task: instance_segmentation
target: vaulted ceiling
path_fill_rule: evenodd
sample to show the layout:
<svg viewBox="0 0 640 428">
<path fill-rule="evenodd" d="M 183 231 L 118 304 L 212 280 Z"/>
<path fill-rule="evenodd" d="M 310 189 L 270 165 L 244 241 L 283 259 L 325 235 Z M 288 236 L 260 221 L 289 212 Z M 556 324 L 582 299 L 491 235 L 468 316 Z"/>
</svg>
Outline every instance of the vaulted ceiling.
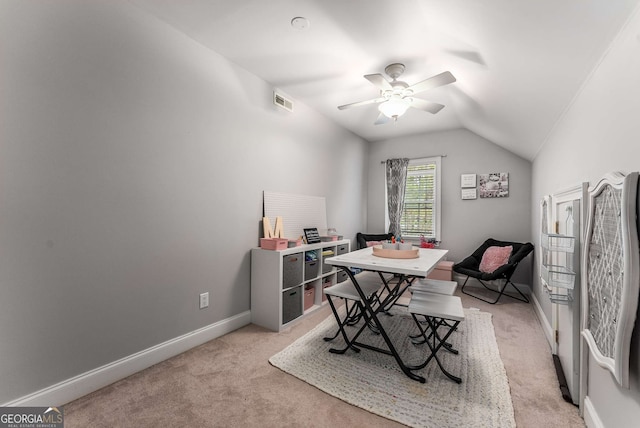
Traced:
<svg viewBox="0 0 640 428">
<path fill-rule="evenodd" d="M 533 159 L 552 130 L 636 7 L 640 0 L 321 0 L 130 0 L 135 4 L 187 35 L 268 82 L 295 102 L 301 102 L 369 141 L 383 140 L 406 135 L 465 128 L 527 159 Z M 456 82 L 420 93 L 416 97 L 446 105 L 437 115 L 412 108 L 395 123 L 373 125 L 379 113 L 375 104 L 339 111 L 339 105 L 376 98 L 381 92 L 364 75 L 384 72 L 384 67 L 397 61 L 407 67 L 400 79 L 410 85 L 447 70 L 457 78 Z M 308 23 L 303 30 L 290 25 L 294 17 L 305 17 Z M 234 78 L 220 74 L 221 80 Z"/>
</svg>

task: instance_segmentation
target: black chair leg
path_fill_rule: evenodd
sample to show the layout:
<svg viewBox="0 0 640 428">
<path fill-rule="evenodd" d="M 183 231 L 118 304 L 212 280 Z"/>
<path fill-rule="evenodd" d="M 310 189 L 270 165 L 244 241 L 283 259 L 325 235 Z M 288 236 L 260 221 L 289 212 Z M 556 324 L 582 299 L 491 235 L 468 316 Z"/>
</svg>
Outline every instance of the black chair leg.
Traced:
<svg viewBox="0 0 640 428">
<path fill-rule="evenodd" d="M 465 287 L 470 276 L 467 276 L 460 290 L 462 293 L 483 301 L 490 304 L 496 304 L 503 295 L 522 302 L 530 303 L 530 300 L 521 291 L 516 285 L 509 280 L 506 280 L 505 284 L 498 290 L 495 290 L 487 286 L 484 282 L 479 279 L 478 280 L 486 289 L 490 291 L 499 294 L 494 301 L 490 300 L 478 295 L 470 293 L 465 291 Z M 510 284 L 515 289 L 522 298 L 506 293 L 505 292 L 506 287 Z"/>
</svg>

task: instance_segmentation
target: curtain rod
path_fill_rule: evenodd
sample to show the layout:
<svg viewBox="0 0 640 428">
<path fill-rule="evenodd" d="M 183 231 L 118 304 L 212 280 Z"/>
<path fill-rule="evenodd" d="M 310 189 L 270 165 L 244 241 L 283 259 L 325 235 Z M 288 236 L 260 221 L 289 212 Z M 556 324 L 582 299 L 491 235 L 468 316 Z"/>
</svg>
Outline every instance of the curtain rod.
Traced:
<svg viewBox="0 0 640 428">
<path fill-rule="evenodd" d="M 411 160 L 427 158 L 434 157 L 447 157 L 446 153 L 445 155 L 439 155 L 423 156 L 415 158 L 408 158 Z M 386 161 L 382 161 L 379 163 L 384 164 L 386 163 Z"/>
</svg>

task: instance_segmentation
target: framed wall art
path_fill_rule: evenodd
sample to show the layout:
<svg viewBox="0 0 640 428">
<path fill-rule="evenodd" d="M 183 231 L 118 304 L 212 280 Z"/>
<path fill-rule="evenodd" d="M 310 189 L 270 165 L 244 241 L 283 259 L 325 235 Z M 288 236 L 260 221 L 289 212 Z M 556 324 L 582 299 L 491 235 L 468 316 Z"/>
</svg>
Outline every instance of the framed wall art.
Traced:
<svg viewBox="0 0 640 428">
<path fill-rule="evenodd" d="M 462 174 L 461 177 L 461 187 L 464 188 L 475 188 L 477 183 L 476 174 Z"/>
<path fill-rule="evenodd" d="M 464 200 L 472 200 L 477 199 L 477 189 L 475 188 L 465 188 L 461 189 L 461 199 Z"/>
<path fill-rule="evenodd" d="M 509 174 L 504 172 L 500 173 L 493 173 L 479 174 L 478 180 L 479 184 L 479 192 L 480 198 L 497 198 L 508 197 L 509 193 Z"/>
</svg>

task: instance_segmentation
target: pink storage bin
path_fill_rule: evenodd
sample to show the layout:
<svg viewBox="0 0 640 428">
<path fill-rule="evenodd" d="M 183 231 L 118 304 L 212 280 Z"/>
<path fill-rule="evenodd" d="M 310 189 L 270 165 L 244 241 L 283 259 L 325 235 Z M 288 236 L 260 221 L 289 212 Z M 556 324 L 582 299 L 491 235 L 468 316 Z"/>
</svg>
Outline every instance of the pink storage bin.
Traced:
<svg viewBox="0 0 640 428">
<path fill-rule="evenodd" d="M 260 238 L 260 248 L 268 250 L 282 250 L 288 248 L 288 240 L 279 238 Z"/>
<path fill-rule="evenodd" d="M 304 310 L 308 310 L 309 309 L 314 305 L 315 295 L 315 288 L 311 286 L 309 288 L 305 288 L 304 295 Z"/>
</svg>

